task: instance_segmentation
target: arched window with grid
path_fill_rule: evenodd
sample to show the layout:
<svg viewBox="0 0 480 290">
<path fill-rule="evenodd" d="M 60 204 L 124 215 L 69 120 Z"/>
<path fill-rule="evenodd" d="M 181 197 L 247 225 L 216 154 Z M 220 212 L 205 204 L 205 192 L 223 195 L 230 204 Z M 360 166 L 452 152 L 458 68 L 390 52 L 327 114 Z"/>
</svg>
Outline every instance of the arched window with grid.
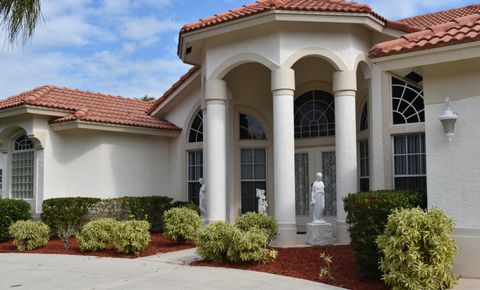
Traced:
<svg viewBox="0 0 480 290">
<path fill-rule="evenodd" d="M 194 119 L 189 130 L 189 143 L 198 143 L 203 142 L 203 116 L 202 111 L 199 111 L 194 118 Z"/>
<path fill-rule="evenodd" d="M 315 91 L 311 91 L 304 94 L 297 98 L 295 102 L 295 139 L 301 139 L 323 137 L 335 135 L 335 104 L 333 95 L 324 91 L 317 90 Z"/>
<path fill-rule="evenodd" d="M 404 81 L 394 77 L 392 77 L 392 101 L 393 121 L 394 125 L 401 124 L 420 123 L 425 121 L 425 108 L 423 91 L 422 89 Z"/>
<path fill-rule="evenodd" d="M 11 165 L 11 197 L 15 199 L 34 199 L 34 167 L 35 149 L 35 145 L 33 141 L 29 139 L 25 134 L 13 140 L 13 145 Z"/>
<path fill-rule="evenodd" d="M 203 115 L 201 109 L 194 117 L 188 132 L 188 149 L 186 153 L 187 155 L 187 186 L 188 200 L 198 205 L 199 203 L 199 191 L 201 187 L 199 180 L 201 178 L 203 178 L 203 150 L 202 145 L 204 133 L 203 130 Z"/>
</svg>

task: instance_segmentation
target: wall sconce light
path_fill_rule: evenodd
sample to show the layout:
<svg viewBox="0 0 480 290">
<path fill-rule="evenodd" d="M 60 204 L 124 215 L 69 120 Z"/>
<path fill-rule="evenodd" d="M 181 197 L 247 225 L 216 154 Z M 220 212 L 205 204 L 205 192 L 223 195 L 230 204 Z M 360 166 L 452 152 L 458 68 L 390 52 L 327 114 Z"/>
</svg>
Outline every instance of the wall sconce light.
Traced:
<svg viewBox="0 0 480 290">
<path fill-rule="evenodd" d="M 452 109 L 450 98 L 447 98 L 445 104 L 445 110 L 441 116 L 439 118 L 443 126 L 445 133 L 445 134 L 448 138 L 448 139 L 450 143 L 455 133 L 455 128 L 456 122 L 458 118 L 458 115 L 453 112 Z"/>
</svg>

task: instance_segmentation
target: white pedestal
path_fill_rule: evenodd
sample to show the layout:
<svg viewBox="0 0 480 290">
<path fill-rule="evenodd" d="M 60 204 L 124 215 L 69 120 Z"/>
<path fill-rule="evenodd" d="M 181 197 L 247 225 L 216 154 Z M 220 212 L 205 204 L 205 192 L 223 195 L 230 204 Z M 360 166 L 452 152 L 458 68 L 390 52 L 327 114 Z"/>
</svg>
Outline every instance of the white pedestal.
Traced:
<svg viewBox="0 0 480 290">
<path fill-rule="evenodd" d="M 324 222 L 326 223 L 307 223 L 307 243 L 314 246 L 326 246 L 333 245 L 334 241 L 333 234 L 333 228 L 332 224 Z"/>
</svg>

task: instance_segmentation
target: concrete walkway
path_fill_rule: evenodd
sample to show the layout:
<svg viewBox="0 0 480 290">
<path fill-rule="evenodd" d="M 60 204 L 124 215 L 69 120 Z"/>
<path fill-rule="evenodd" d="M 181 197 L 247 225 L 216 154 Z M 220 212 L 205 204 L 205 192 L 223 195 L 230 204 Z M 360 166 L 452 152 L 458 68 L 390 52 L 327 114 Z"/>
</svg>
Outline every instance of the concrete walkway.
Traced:
<svg viewBox="0 0 480 290">
<path fill-rule="evenodd" d="M 119 259 L 75 256 L 53 255 L 19 254 L 0 254 L 0 289 L 46 289 L 50 290 L 105 289 L 194 289 L 204 290 L 266 289 L 277 290 L 281 289 L 324 290 L 340 290 L 340 288 L 313 282 L 263 273 L 219 268 L 199 267 L 192 267 L 184 264 L 195 259 L 194 250 L 187 250 L 173 253 L 135 259 Z"/>
</svg>

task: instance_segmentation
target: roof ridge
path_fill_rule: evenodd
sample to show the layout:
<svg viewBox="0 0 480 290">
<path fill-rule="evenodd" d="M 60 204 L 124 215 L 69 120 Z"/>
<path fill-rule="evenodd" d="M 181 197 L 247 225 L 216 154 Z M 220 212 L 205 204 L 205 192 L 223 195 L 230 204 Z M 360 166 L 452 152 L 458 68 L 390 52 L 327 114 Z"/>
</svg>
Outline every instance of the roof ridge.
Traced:
<svg viewBox="0 0 480 290">
<path fill-rule="evenodd" d="M 432 15 L 440 13 L 443 13 L 455 11 L 460 9 L 464 9 L 476 7 L 480 8 L 480 4 L 470 4 L 465 6 L 447 9 L 434 12 L 431 12 L 414 16 L 408 17 L 401 19 L 396 20 L 394 21 L 403 22 L 412 19 L 429 16 Z"/>
</svg>

